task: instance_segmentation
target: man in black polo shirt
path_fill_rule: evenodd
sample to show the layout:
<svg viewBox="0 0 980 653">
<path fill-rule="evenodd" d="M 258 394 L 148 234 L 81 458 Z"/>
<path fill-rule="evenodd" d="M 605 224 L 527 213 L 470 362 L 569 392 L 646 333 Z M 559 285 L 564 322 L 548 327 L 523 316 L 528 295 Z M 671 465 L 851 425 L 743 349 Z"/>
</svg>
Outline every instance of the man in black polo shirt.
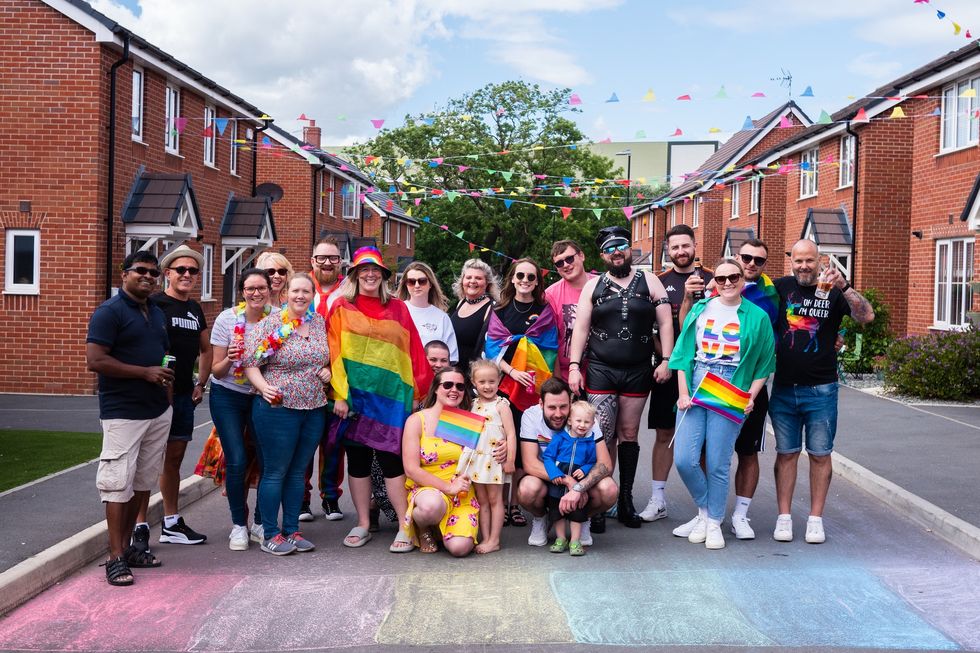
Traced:
<svg viewBox="0 0 980 653">
<path fill-rule="evenodd" d="M 109 539 L 109 558 L 106 563 L 107 581 L 114 585 L 131 585 L 134 581 L 129 567 L 154 567 L 160 564 L 152 555 L 127 545 L 134 526 L 141 501 L 147 499 L 161 471 L 172 415 L 169 393 L 174 377 L 174 372 L 160 365 L 169 347 L 162 311 L 148 301 L 160 274 L 156 257 L 140 250 L 124 260 L 121 287 L 118 294 L 97 307 L 90 320 L 86 347 L 87 367 L 98 374 L 100 414 L 104 437 L 97 477 L 97 486 L 106 509 Z"/>
</svg>

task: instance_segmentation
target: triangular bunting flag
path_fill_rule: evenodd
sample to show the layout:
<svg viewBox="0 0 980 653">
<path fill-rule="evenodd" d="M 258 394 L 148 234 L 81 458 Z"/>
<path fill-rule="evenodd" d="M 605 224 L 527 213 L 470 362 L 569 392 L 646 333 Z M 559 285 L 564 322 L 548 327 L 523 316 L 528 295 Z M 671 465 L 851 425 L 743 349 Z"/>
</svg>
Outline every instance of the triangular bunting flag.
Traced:
<svg viewBox="0 0 980 653">
<path fill-rule="evenodd" d="M 643 101 L 647 102 L 651 102 L 655 101 L 656 97 L 654 92 L 651 87 L 643 97 Z"/>
<path fill-rule="evenodd" d="M 371 119 L 371 122 L 375 129 L 381 129 L 384 123 L 384 119 Z"/>
<path fill-rule="evenodd" d="M 743 124 L 741 130 L 746 131 L 755 129 L 754 124 L 750 116 L 747 115 Z"/>
<path fill-rule="evenodd" d="M 306 113 L 301 113 L 299 117 L 295 120 L 307 121 L 310 119 L 304 114 Z"/>
<path fill-rule="evenodd" d="M 969 88 L 958 96 L 964 98 L 973 98 L 977 97 L 977 91 L 973 88 Z"/>
<path fill-rule="evenodd" d="M 178 134 L 182 133 L 187 123 L 187 118 L 182 117 L 178 117 L 174 119 L 174 126 Z"/>
<path fill-rule="evenodd" d="M 811 86 L 807 86 L 805 90 L 800 95 L 800 97 L 814 97 L 814 94 Z"/>
<path fill-rule="evenodd" d="M 900 118 L 905 118 L 906 116 L 903 110 L 900 106 L 895 106 L 890 116 L 891 119 Z"/>
<path fill-rule="evenodd" d="M 762 92 L 755 92 L 750 96 L 753 98 L 764 98 L 767 96 Z"/>
<path fill-rule="evenodd" d="M 708 129 L 708 133 L 711 134 L 716 133 L 720 133 L 721 129 L 717 127 L 711 127 Z"/>
<path fill-rule="evenodd" d="M 634 210 L 634 206 L 625 206 L 627 207 L 622 207 L 622 210 L 625 215 L 627 219 L 631 219 Z"/>
<path fill-rule="evenodd" d="M 729 96 L 728 96 L 724 85 L 722 85 L 720 89 L 715 95 L 714 97 L 717 99 L 728 99 Z"/>
<path fill-rule="evenodd" d="M 643 130 L 638 130 L 635 135 L 636 140 L 637 139 L 643 139 L 647 138 L 646 132 Z"/>
<path fill-rule="evenodd" d="M 818 120 L 818 124 L 831 124 L 832 120 L 830 114 L 824 110 L 821 110 L 820 116 Z"/>
<path fill-rule="evenodd" d="M 608 103 L 620 102 L 619 98 L 615 92 L 613 92 L 609 99 L 605 101 Z"/>
<path fill-rule="evenodd" d="M 681 101 L 688 101 L 692 100 L 691 96 L 688 94 L 684 94 L 682 95 L 677 97 L 676 100 Z"/>
<path fill-rule="evenodd" d="M 579 95 L 573 92 L 569 97 L 568 104 L 572 106 L 577 106 L 582 104 L 582 101 Z M 500 115 L 500 113 L 497 114 Z"/>
<path fill-rule="evenodd" d="M 941 111 L 940 107 L 936 107 L 930 115 L 935 116 L 941 116 Z"/>
<path fill-rule="evenodd" d="M 505 199 L 504 202 L 505 208 L 508 209 L 510 208 L 514 201 L 514 200 L 509 199 Z"/>
<path fill-rule="evenodd" d="M 431 117 L 426 117 L 428 118 L 423 118 L 423 123 L 428 126 L 432 126 L 434 123 L 435 119 Z"/>
<path fill-rule="evenodd" d="M 573 208 L 569 207 L 561 207 L 561 213 L 563 217 L 563 219 L 567 219 L 571 213 Z"/>
<path fill-rule="evenodd" d="M 786 115 L 781 116 L 778 127 L 781 129 L 790 128 L 793 126 L 791 122 Z"/>
<path fill-rule="evenodd" d="M 675 137 L 683 135 L 683 133 L 681 129 L 679 128 L 678 127 L 672 135 L 671 133 L 671 137 Z"/>
<path fill-rule="evenodd" d="M 866 111 L 862 106 L 855 115 L 853 119 L 854 122 L 869 122 L 868 117 Z"/>
<path fill-rule="evenodd" d="M 213 126 L 210 125 L 204 129 L 201 134 L 204 137 L 210 138 L 214 135 L 214 131 Z"/>
<path fill-rule="evenodd" d="M 218 130 L 219 135 L 223 135 L 227 126 L 229 119 L 225 118 L 217 118 L 213 121 Z"/>
<path fill-rule="evenodd" d="M 593 208 L 592 210 L 596 218 L 596 219 L 600 219 L 603 209 L 599 208 Z"/>
</svg>

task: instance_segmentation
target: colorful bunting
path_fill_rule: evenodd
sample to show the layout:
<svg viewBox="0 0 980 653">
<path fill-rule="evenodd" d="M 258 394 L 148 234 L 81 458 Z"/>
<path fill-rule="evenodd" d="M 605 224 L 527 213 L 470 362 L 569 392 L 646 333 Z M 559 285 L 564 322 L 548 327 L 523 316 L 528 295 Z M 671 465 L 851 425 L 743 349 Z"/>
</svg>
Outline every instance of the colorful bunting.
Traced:
<svg viewBox="0 0 980 653">
<path fill-rule="evenodd" d="M 615 103 L 620 102 L 619 98 L 615 92 L 614 91 L 608 100 L 606 100 L 606 103 Z"/>
<path fill-rule="evenodd" d="M 224 118 L 215 118 L 214 121 L 215 126 L 218 128 L 218 133 L 223 136 L 228 123 L 230 119 Z"/>
<path fill-rule="evenodd" d="M 901 118 L 905 118 L 906 116 L 903 110 L 900 106 L 895 106 L 889 117 L 892 119 Z"/>
<path fill-rule="evenodd" d="M 376 129 L 380 129 L 383 127 L 385 120 L 383 119 L 371 119 L 371 123 L 374 127 Z"/>
<path fill-rule="evenodd" d="M 811 86 L 807 86 L 805 90 L 801 93 L 800 97 L 814 97 L 814 94 Z"/>
<path fill-rule="evenodd" d="M 655 101 L 656 97 L 654 92 L 651 87 L 646 93 L 643 98 L 643 102 L 651 102 Z"/>
<path fill-rule="evenodd" d="M 568 100 L 568 104 L 572 106 L 577 106 L 582 104 L 582 101 L 579 95 L 575 93 L 572 93 Z"/>
</svg>

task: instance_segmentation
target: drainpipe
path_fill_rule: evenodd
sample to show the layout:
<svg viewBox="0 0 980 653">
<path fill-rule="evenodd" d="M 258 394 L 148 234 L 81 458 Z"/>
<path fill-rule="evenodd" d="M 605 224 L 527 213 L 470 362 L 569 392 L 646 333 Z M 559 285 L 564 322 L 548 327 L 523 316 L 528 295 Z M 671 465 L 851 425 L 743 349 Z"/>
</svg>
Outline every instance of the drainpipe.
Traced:
<svg viewBox="0 0 980 653">
<path fill-rule="evenodd" d="M 761 224 L 762 218 L 762 185 L 764 182 L 764 175 L 759 178 L 757 204 L 756 238 L 762 240 Z M 752 198 L 750 198 L 750 206 L 751 204 Z M 751 191 L 751 182 L 750 184 L 750 193 Z"/>
<path fill-rule="evenodd" d="M 128 61 L 130 57 L 130 35 L 126 33 L 123 37 L 123 50 L 122 57 L 111 65 L 109 73 L 110 78 L 109 103 L 107 194 L 107 205 L 106 248 L 105 269 L 106 273 L 104 289 L 104 295 L 107 300 L 111 295 L 113 272 L 114 191 L 116 124 L 116 75 L 118 68 Z"/>
<path fill-rule="evenodd" d="M 259 133 L 266 130 L 270 126 L 272 121 L 271 119 L 267 119 L 262 126 L 256 128 L 253 133 L 252 154 L 252 185 L 251 196 L 256 198 L 257 178 L 257 161 L 258 139 Z"/>
<path fill-rule="evenodd" d="M 858 200 L 859 164 L 859 149 L 860 143 L 858 134 L 851 129 L 851 121 L 847 121 L 845 131 L 854 138 L 853 190 L 852 203 L 852 220 L 851 271 L 851 277 L 848 281 L 851 285 L 856 287 L 856 274 L 857 266 L 856 253 Z"/>
<path fill-rule="evenodd" d="M 317 179 L 319 173 L 326 167 L 323 163 L 312 167 L 311 183 L 312 187 L 311 217 L 310 248 L 311 254 L 316 245 L 317 238 L 316 227 L 317 206 L 319 198 Z"/>
</svg>

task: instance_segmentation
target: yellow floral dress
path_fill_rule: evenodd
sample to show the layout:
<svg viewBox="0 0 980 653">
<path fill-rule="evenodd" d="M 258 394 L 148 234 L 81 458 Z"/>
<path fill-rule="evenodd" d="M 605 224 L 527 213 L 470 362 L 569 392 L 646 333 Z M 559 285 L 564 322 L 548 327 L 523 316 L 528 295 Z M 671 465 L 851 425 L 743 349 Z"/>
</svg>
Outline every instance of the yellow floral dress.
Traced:
<svg viewBox="0 0 980 653">
<path fill-rule="evenodd" d="M 411 540 L 418 546 L 418 539 L 412 515 L 417 494 L 424 490 L 434 490 L 443 498 L 447 509 L 439 525 L 443 539 L 454 537 L 469 537 L 477 541 L 479 507 L 472 484 L 466 493 L 459 496 L 449 497 L 436 488 L 419 485 L 410 479 L 406 480 L 406 488 L 409 493 L 404 529 Z M 463 448 L 458 444 L 428 435 L 423 413 L 419 413 L 422 425 L 422 433 L 420 439 L 420 462 L 422 469 L 447 482 L 451 481 L 456 472 L 459 459 Z"/>
<path fill-rule="evenodd" d="M 473 483 L 488 484 L 502 484 L 507 482 L 502 465 L 496 462 L 492 454 L 492 449 L 500 442 L 506 440 L 498 408 L 509 410 L 509 400 L 498 396 L 497 400 L 485 403 L 482 399 L 477 399 L 473 405 L 472 412 L 486 418 L 476 449 L 464 448 L 459 461 L 458 469 L 461 473 L 465 472 Z"/>
</svg>

